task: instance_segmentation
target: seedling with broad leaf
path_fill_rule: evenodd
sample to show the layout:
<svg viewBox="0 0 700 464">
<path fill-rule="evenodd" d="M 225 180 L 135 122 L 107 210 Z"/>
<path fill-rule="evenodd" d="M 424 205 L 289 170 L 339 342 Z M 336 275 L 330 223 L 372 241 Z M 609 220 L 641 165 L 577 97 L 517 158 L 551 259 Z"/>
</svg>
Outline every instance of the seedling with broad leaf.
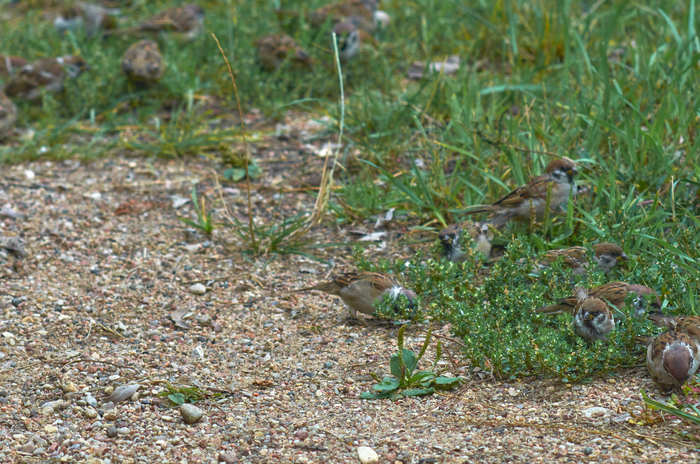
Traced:
<svg viewBox="0 0 700 464">
<path fill-rule="evenodd" d="M 392 399 L 402 396 L 406 397 L 413 396 L 423 396 L 432 394 L 439 390 L 448 390 L 457 386 L 464 379 L 460 377 L 445 376 L 439 375 L 435 370 L 442 353 L 441 344 L 438 340 L 436 354 L 431 370 L 417 370 L 418 363 L 425 353 L 431 341 L 431 331 L 429 330 L 417 356 L 412 350 L 404 348 L 404 334 L 406 326 L 402 326 L 398 332 L 398 352 L 392 355 L 390 362 L 391 376 L 386 376 L 380 381 L 377 375 L 372 375 L 379 383 L 375 384 L 370 392 L 363 392 L 359 397 L 363 399 Z"/>
</svg>

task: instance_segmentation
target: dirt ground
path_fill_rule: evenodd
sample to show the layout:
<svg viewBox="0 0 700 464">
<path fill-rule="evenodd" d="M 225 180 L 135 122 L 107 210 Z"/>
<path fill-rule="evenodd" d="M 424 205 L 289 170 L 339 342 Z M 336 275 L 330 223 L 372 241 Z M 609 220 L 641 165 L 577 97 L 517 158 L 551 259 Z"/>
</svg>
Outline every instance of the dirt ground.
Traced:
<svg viewBox="0 0 700 464">
<path fill-rule="evenodd" d="M 112 158 L 84 164 L 76 161 L 38 162 L 2 168 L 0 176 L 0 235 L 22 237 L 26 256 L 0 251 L 0 462 L 69 462 L 114 463 L 144 462 L 359 463 L 357 447 L 370 446 L 386 463 L 557 462 L 691 462 L 697 460 L 697 428 L 642 411 L 640 389 L 660 395 L 642 367 L 572 387 L 548 380 L 500 381 L 460 361 L 458 346 L 448 343 L 444 366 L 467 380 L 458 391 L 417 399 L 366 401 L 357 398 L 374 383 L 369 373 L 386 374 L 398 327 L 370 322 L 350 323 L 340 301 L 320 293 L 293 294 L 288 291 L 323 279 L 330 267 L 300 255 L 252 256 L 230 226 L 218 225 L 211 238 L 189 230 L 177 216 L 193 217 L 192 202 L 184 204 L 195 182 L 213 207 L 215 221 L 225 223 L 224 202 L 232 215 L 245 220 L 245 184 L 217 185 L 210 162 L 194 159 L 171 161 Z M 252 184 L 253 208 L 268 223 L 313 207 L 313 197 L 304 192 L 305 185 L 314 183 L 322 160 L 301 142 L 277 137 L 275 144 L 261 144 L 256 151 L 265 176 Z M 180 411 L 159 395 L 169 384 L 173 388 L 189 385 L 205 397 L 195 403 L 205 414 L 197 424 L 184 424 Z M 318 227 L 310 236 L 319 243 L 355 241 L 354 230 L 372 231 L 373 221 L 350 228 Z M 349 246 L 318 252 L 338 265 L 351 261 Z M 407 329 L 409 345 L 418 347 L 426 327 L 416 326 Z M 125 399 L 113 396 L 125 385 L 139 385 L 135 394 Z M 392 241 L 374 246 L 376 252 L 392 255 Z M 287 140 L 285 150 L 270 147 Z M 448 327 L 437 330 L 449 336 Z"/>
</svg>

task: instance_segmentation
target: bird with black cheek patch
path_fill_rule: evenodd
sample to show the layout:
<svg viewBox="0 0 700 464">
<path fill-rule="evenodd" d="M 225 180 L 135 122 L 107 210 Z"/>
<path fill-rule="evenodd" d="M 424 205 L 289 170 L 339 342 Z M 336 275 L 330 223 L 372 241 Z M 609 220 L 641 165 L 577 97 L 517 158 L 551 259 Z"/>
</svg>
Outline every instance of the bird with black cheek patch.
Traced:
<svg viewBox="0 0 700 464">
<path fill-rule="evenodd" d="M 491 205 L 480 206 L 466 212 L 466 214 L 473 214 L 485 212 L 490 214 L 489 222 L 499 228 L 511 220 L 523 220 L 528 221 L 543 218 L 547 210 L 547 204 L 551 213 L 560 212 L 570 197 L 576 194 L 577 190 L 574 179 L 577 172 L 576 163 L 571 159 L 565 157 L 551 161 L 546 167 L 544 174 L 536 177 L 526 184 L 512 191 Z"/>
<path fill-rule="evenodd" d="M 656 308 L 660 307 L 660 302 L 654 290 L 643 285 L 626 283 L 621 281 L 613 281 L 585 291 L 585 296 L 598 298 L 619 309 L 623 307 L 629 295 L 635 296 L 632 302 L 633 308 L 633 316 L 640 317 L 647 312 L 647 306 L 645 298 L 652 296 L 652 307 Z M 539 308 L 535 311 L 542 313 L 551 313 L 568 312 L 573 313 L 577 308 L 581 299 L 581 295 L 582 291 L 578 290 L 576 295 L 566 297 L 559 299 L 557 303 Z"/>
<path fill-rule="evenodd" d="M 615 321 L 611 311 L 606 302 L 598 298 L 592 297 L 587 297 L 580 302 L 575 310 L 574 319 L 574 327 L 576 334 L 590 342 L 597 340 L 606 340 L 608 334 L 615 328 Z"/>
<path fill-rule="evenodd" d="M 386 296 L 394 303 L 402 294 L 409 301 L 409 306 L 414 304 L 416 295 L 412 290 L 404 288 L 392 278 L 383 274 L 371 272 L 345 272 L 334 276 L 328 281 L 300 289 L 294 290 L 295 293 L 313 290 L 317 290 L 340 297 L 348 308 L 352 317 L 356 317 L 357 312 L 372 315 L 376 311 L 378 303 Z"/>
<path fill-rule="evenodd" d="M 584 274 L 588 266 L 588 251 L 582 246 L 569 247 L 569 248 L 550 250 L 546 252 L 538 263 L 538 267 L 542 268 L 551 266 L 556 261 L 561 259 L 564 265 L 573 269 L 575 274 Z M 611 243 L 605 242 L 592 245 L 593 254 L 592 258 L 596 263 L 599 270 L 607 274 L 620 262 L 629 259 L 622 249 L 618 245 Z"/>
<path fill-rule="evenodd" d="M 493 231 L 488 224 L 465 221 L 465 222 L 453 224 L 441 230 L 438 237 L 443 247 L 444 255 L 449 261 L 458 262 L 463 261 L 467 255 L 461 243 L 462 239 L 462 232 L 466 230 L 471 237 L 474 244 L 474 249 L 488 259 L 490 257 L 494 235 Z"/>
<path fill-rule="evenodd" d="M 130 34 L 148 32 L 166 32 L 174 34 L 175 36 L 190 40 L 201 34 L 204 28 L 204 21 L 205 13 L 203 8 L 196 4 L 188 4 L 181 6 L 168 8 L 156 14 L 147 20 L 137 26 L 121 29 L 106 32 L 106 35 L 111 34 L 125 35 Z"/>
</svg>

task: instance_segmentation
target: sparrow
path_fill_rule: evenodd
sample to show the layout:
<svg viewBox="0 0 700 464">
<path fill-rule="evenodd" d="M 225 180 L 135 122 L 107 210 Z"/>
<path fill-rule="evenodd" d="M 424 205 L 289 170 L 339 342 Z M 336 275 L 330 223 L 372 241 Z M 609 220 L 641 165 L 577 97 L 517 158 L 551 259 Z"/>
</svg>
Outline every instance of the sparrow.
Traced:
<svg viewBox="0 0 700 464">
<path fill-rule="evenodd" d="M 126 34 L 142 32 L 173 32 L 187 39 L 193 39 L 203 31 L 204 19 L 204 12 L 203 8 L 196 4 L 187 4 L 180 7 L 172 7 L 161 11 L 139 25 L 129 28 L 112 31 L 111 34 Z"/>
<path fill-rule="evenodd" d="M 646 359 L 647 368 L 653 380 L 665 389 L 679 387 L 695 374 L 700 364 L 700 342 L 682 331 L 670 330 L 655 337 L 648 345 Z"/>
<path fill-rule="evenodd" d="M 551 313 L 566 312 L 575 313 L 581 301 L 587 297 L 592 297 L 600 299 L 617 308 L 622 308 L 629 294 L 636 295 L 633 302 L 634 314 L 637 318 L 646 313 L 647 309 L 644 297 L 648 295 L 657 295 L 652 289 L 643 285 L 635 284 L 631 284 L 619 281 L 613 281 L 588 290 L 584 289 L 577 289 L 577 295 L 571 296 L 560 299 L 556 304 L 545 306 L 537 309 L 536 311 L 542 313 Z M 660 307 L 660 302 L 657 296 L 655 303 L 651 303 L 653 307 Z"/>
<path fill-rule="evenodd" d="M 577 306 L 574 315 L 574 329 L 576 334 L 590 342 L 597 340 L 605 340 L 615 326 L 614 318 L 606 302 L 596 297 L 587 297 L 580 302 Z"/>
<path fill-rule="evenodd" d="M 0 55 L 0 77 L 5 77 L 13 75 L 14 73 L 22 67 L 27 64 L 27 60 L 23 58 L 17 56 L 5 55 Z"/>
<path fill-rule="evenodd" d="M 438 237 L 443 247 L 444 255 L 449 261 L 458 262 L 463 261 L 466 257 L 466 252 L 461 248 L 462 231 L 467 230 L 471 237 L 474 243 L 474 249 L 482 254 L 487 258 L 490 257 L 494 235 L 492 230 L 488 224 L 481 223 L 464 222 L 450 225 L 439 232 Z"/>
<path fill-rule="evenodd" d="M 306 51 L 299 46 L 293 38 L 285 34 L 272 34 L 260 38 L 255 41 L 259 60 L 262 68 L 268 71 L 273 71 L 277 69 L 287 60 L 296 65 L 311 66 L 312 60 Z"/>
<path fill-rule="evenodd" d="M 562 208 L 566 203 L 571 195 L 578 192 L 574 181 L 574 177 L 577 171 L 575 162 L 568 158 L 565 157 L 551 161 L 545 168 L 545 174 L 533 178 L 529 183 L 514 190 L 491 205 L 487 205 L 465 212 L 469 214 L 487 212 L 491 213 L 491 223 L 498 228 L 513 219 L 522 220 L 529 220 L 534 216 L 539 219 L 544 216 L 548 198 L 550 211 L 554 212 Z"/>
<path fill-rule="evenodd" d="M 393 302 L 401 295 L 406 296 L 411 306 L 415 301 L 416 295 L 412 290 L 404 288 L 391 278 L 382 274 L 371 272 L 348 272 L 335 275 L 329 281 L 320 283 L 313 286 L 295 290 L 294 293 L 312 290 L 318 290 L 340 297 L 348 308 L 352 317 L 356 317 L 358 311 L 362 313 L 372 315 L 377 308 L 376 306 L 386 294 Z"/>
<path fill-rule="evenodd" d="M 665 327 L 675 331 L 684 333 L 697 343 L 700 344 L 700 316 L 668 316 L 657 311 L 649 314 L 649 318 L 658 326 Z"/>
<path fill-rule="evenodd" d="M 14 127 L 17 117 L 17 109 L 13 102 L 0 90 L 0 140 L 4 139 L 10 135 Z"/>
<path fill-rule="evenodd" d="M 357 21 L 365 21 L 365 27 L 373 28 L 375 23 L 375 15 L 378 10 L 378 0 L 347 0 L 323 6 L 312 11 L 309 15 L 309 19 L 312 26 L 319 27 L 329 20 L 334 24 L 352 17 L 357 18 Z"/>
<path fill-rule="evenodd" d="M 63 89 L 64 80 L 68 77 L 74 78 L 81 74 L 88 66 L 80 56 L 63 56 L 55 58 L 43 58 L 23 66 L 13 75 L 4 88 L 5 93 L 9 96 L 35 100 L 39 98 L 43 91 L 50 92 L 57 92 Z"/>
<path fill-rule="evenodd" d="M 581 246 L 568 247 L 570 248 L 550 250 L 546 252 L 538 264 L 540 268 L 551 266 L 556 260 L 561 259 L 566 266 L 574 269 L 574 274 L 583 274 L 588 265 L 587 260 L 587 249 Z M 616 266 L 619 261 L 628 259 L 622 248 L 612 243 L 604 242 L 592 245 L 594 254 L 593 259 L 596 262 L 598 269 L 607 274 Z"/>
<path fill-rule="evenodd" d="M 54 26 L 59 32 L 74 31 L 80 28 L 84 27 L 89 37 L 93 35 L 99 30 L 103 29 L 107 30 L 116 28 L 117 20 L 120 10 L 106 7 L 92 3 L 82 2 L 77 2 L 72 5 L 64 6 L 55 17 L 53 21 Z"/>
<path fill-rule="evenodd" d="M 133 44 L 127 49 L 122 58 L 121 63 L 122 69 L 129 80 L 140 83 L 149 84 L 157 82 L 162 76 L 165 70 L 165 63 L 156 42 L 151 40 L 142 40 Z"/>
</svg>

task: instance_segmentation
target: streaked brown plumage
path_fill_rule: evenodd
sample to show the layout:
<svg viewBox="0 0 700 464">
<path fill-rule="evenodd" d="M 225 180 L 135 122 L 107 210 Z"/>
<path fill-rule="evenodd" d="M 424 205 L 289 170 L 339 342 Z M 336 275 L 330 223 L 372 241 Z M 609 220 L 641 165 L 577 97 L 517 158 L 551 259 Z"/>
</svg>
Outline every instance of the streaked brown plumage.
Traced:
<svg viewBox="0 0 700 464">
<path fill-rule="evenodd" d="M 142 23 L 136 26 L 128 28 L 109 31 L 108 33 L 121 35 L 142 32 L 170 32 L 187 39 L 192 39 L 198 35 L 203 31 L 204 23 L 204 12 L 203 8 L 195 4 L 187 4 L 182 6 L 168 8 L 156 14 Z"/>
<path fill-rule="evenodd" d="M 259 61 L 263 69 L 270 71 L 278 69 L 287 59 L 294 65 L 311 66 L 312 60 L 306 51 L 299 46 L 293 38 L 285 34 L 272 34 L 260 38 L 255 41 L 255 45 L 257 49 Z"/>
<path fill-rule="evenodd" d="M 22 67 L 27 64 L 27 60 L 23 58 L 17 56 L 5 55 L 0 55 L 0 77 L 5 77 L 13 75 L 16 72 Z"/>
<path fill-rule="evenodd" d="M 568 247 L 570 248 L 550 250 L 544 254 L 539 264 L 542 267 L 551 266 L 556 260 L 561 259 L 566 266 L 574 269 L 575 273 L 584 273 L 588 265 L 587 258 L 587 249 L 581 246 Z M 628 259 L 622 248 L 615 244 L 607 242 L 592 245 L 594 254 L 593 259 L 597 264 L 599 269 L 606 273 L 610 272 L 616 265 L 619 261 Z"/>
<path fill-rule="evenodd" d="M 121 61 L 122 70 L 131 81 L 148 84 L 157 82 L 162 76 L 165 70 L 165 63 L 158 47 L 157 43 L 151 40 L 141 40 L 131 45 L 124 54 Z"/>
<path fill-rule="evenodd" d="M 63 56 L 55 58 L 43 58 L 28 64 L 19 69 L 8 82 L 4 89 L 7 96 L 24 98 L 30 100 L 37 100 L 43 92 L 57 92 L 63 89 L 64 80 L 69 77 L 75 78 L 87 68 L 85 61 L 80 56 Z"/>
<path fill-rule="evenodd" d="M 592 297 L 599 298 L 610 304 L 618 308 L 622 307 L 629 294 L 633 294 L 640 298 L 635 299 L 634 306 L 636 317 L 642 314 L 647 310 L 642 297 L 657 294 L 650 288 L 642 285 L 634 284 L 618 281 L 613 281 L 594 288 L 589 290 L 584 290 L 584 295 L 577 295 L 566 297 L 561 299 L 555 304 L 542 307 L 537 309 L 536 312 L 547 313 L 567 312 L 574 313 L 583 297 Z M 661 305 L 657 297 L 655 302 L 651 305 L 656 306 Z"/>
<path fill-rule="evenodd" d="M 590 297 L 581 301 L 576 309 L 574 317 L 574 328 L 576 333 L 583 338 L 589 341 L 602 340 L 606 339 L 608 334 L 613 330 L 615 323 L 613 316 L 606 302 L 598 298 Z"/>
<path fill-rule="evenodd" d="M 80 1 L 63 6 L 56 15 L 53 22 L 55 28 L 61 32 L 69 30 L 75 30 L 84 26 L 87 35 L 93 35 L 101 29 L 107 30 L 114 29 L 117 25 L 119 10 L 105 7 L 94 3 L 84 2 Z"/>
<path fill-rule="evenodd" d="M 700 316 L 689 315 L 683 316 L 672 316 L 664 315 L 658 312 L 653 312 L 648 316 L 656 325 L 669 328 L 669 329 L 688 334 L 696 343 L 700 344 Z"/>
<path fill-rule="evenodd" d="M 680 386 L 696 373 L 700 364 L 700 343 L 682 331 L 670 330 L 657 336 L 648 344 L 646 360 L 648 370 L 653 380 L 666 389 Z"/>
<path fill-rule="evenodd" d="M 467 230 L 474 242 L 474 246 L 475 250 L 481 253 L 487 258 L 490 256 L 494 234 L 488 224 L 477 223 L 466 221 L 465 222 L 453 224 L 441 230 L 438 237 L 443 246 L 445 257 L 450 261 L 459 262 L 466 258 L 466 254 L 461 245 L 461 236 L 463 230 Z"/>
<path fill-rule="evenodd" d="M 373 314 L 376 309 L 376 305 L 385 295 L 389 295 L 392 300 L 396 299 L 400 295 L 406 296 L 411 303 L 417 297 L 413 291 L 402 287 L 394 280 L 386 275 L 370 272 L 347 272 L 335 275 L 328 281 L 294 291 L 299 292 L 317 290 L 339 296 L 348 307 L 354 317 L 358 311 L 367 314 Z"/>
<path fill-rule="evenodd" d="M 17 109 L 13 102 L 0 90 L 0 140 L 2 140 L 9 136 L 14 128 L 17 117 Z"/>
<path fill-rule="evenodd" d="M 574 181 L 574 177 L 576 173 L 576 163 L 571 159 L 565 157 L 551 161 L 545 169 L 545 174 L 534 178 L 526 184 L 512 191 L 491 205 L 486 205 L 467 211 L 467 215 L 485 212 L 491 213 L 490 222 L 495 226 L 499 227 L 511 220 L 529 220 L 534 216 L 539 219 L 544 216 L 549 195 L 549 208 L 551 212 L 557 212 L 568 200 L 569 196 L 577 191 Z"/>
<path fill-rule="evenodd" d="M 373 27 L 374 21 L 374 15 L 377 10 L 378 4 L 378 0 L 345 0 L 339 2 L 328 4 L 316 9 L 309 14 L 310 21 L 313 26 L 318 27 L 328 20 L 335 24 L 348 18 L 355 17 L 366 22 L 367 27 Z"/>
</svg>

